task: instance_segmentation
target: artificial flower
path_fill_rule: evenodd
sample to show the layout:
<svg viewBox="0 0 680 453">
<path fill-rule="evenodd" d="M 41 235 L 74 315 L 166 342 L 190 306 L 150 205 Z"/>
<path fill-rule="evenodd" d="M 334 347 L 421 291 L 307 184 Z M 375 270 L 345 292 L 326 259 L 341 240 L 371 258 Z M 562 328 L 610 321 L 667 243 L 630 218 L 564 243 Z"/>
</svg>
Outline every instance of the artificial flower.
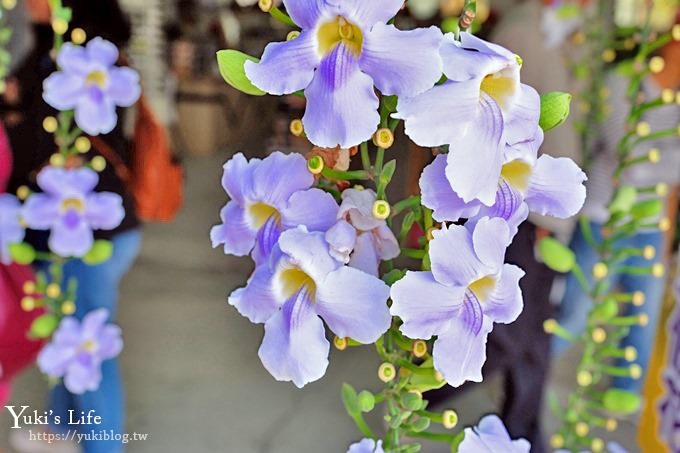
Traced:
<svg viewBox="0 0 680 453">
<path fill-rule="evenodd" d="M 519 282 L 524 273 L 520 268 L 504 263 L 505 250 L 510 242 L 509 227 L 504 220 L 496 218 L 479 219 L 472 233 L 467 227 L 454 225 L 433 232 L 434 239 L 430 242 L 431 271 L 415 272 L 409 270 L 402 279 L 393 285 L 391 292 L 393 304 L 390 312 L 404 320 L 400 330 L 410 338 L 427 340 L 437 335 L 433 351 L 434 367 L 441 373 L 449 384 L 456 387 L 467 381 L 482 382 L 481 370 L 486 358 L 486 340 L 495 322 L 507 324 L 515 321 L 522 311 L 523 303 Z"/>
<path fill-rule="evenodd" d="M 51 377 L 64 379 L 64 385 L 71 393 L 81 394 L 87 391 L 96 391 L 102 379 L 101 365 L 104 361 L 115 357 L 121 352 L 123 345 L 120 327 L 106 323 L 110 313 L 105 309 L 97 309 L 85 315 L 82 322 L 72 316 L 63 318 L 50 343 L 45 346 L 38 356 L 37 362 L 41 371 Z"/>
<path fill-rule="evenodd" d="M 21 204 L 15 196 L 8 194 L 0 194 L 0 263 L 9 265 L 12 261 L 9 251 L 9 245 L 22 242 L 25 235 L 25 230 L 21 222 Z"/>
<path fill-rule="evenodd" d="M 466 428 L 464 439 L 460 444 L 458 448 L 458 453 L 529 453 L 531 446 L 527 440 L 523 439 L 512 440 L 501 419 L 495 415 L 488 415 L 481 419 L 478 425 L 473 428 Z"/>
<path fill-rule="evenodd" d="M 352 444 L 347 452 L 348 453 L 384 453 L 384 449 L 382 447 L 382 441 L 380 440 L 377 441 L 373 439 L 362 439 L 360 442 Z"/>
<path fill-rule="evenodd" d="M 358 190 L 354 189 L 347 189 L 342 194 L 342 201 L 338 214 L 339 222 L 328 230 L 325 237 L 331 246 L 331 253 L 342 262 L 370 274 L 379 276 L 379 267 L 381 260 L 388 260 L 398 257 L 400 253 L 400 248 L 397 240 L 385 220 L 376 218 L 373 214 L 373 207 L 378 195 L 371 189 Z"/>
<path fill-rule="evenodd" d="M 52 167 L 46 167 L 38 174 L 37 183 L 44 193 L 35 193 L 26 200 L 23 211 L 23 217 L 27 227 L 36 230 L 51 230 L 48 245 L 53 252 L 63 257 L 82 257 L 90 250 L 94 242 L 93 230 L 111 230 L 119 226 L 125 216 L 122 199 L 118 194 L 107 192 L 93 192 L 99 181 L 98 173 L 88 168 L 69 169 Z"/>
<path fill-rule="evenodd" d="M 213 247 L 222 245 L 226 254 L 244 256 L 252 252 L 256 263 L 264 261 L 269 255 L 282 232 L 297 225 L 305 225 L 310 231 L 324 231 L 334 224 L 337 216 L 338 206 L 331 195 L 319 189 L 311 188 L 314 183 L 314 178 L 307 168 L 307 162 L 304 157 L 298 154 L 286 155 L 280 152 L 275 152 L 264 159 L 252 159 L 248 161 L 240 152 L 225 164 L 222 185 L 231 199 L 222 210 L 220 215 L 223 224 L 213 227 L 210 233 Z"/>
<path fill-rule="evenodd" d="M 292 381 L 299 388 L 322 377 L 328 365 L 329 344 L 325 336 L 324 322 L 335 335 L 367 344 L 374 342 L 390 327 L 391 318 L 386 304 L 390 289 L 378 278 L 342 264 L 330 255 L 329 246 L 321 232 L 309 232 L 303 225 L 282 234 L 268 262 L 257 267 L 245 288 L 236 289 L 230 296 L 228 301 L 253 322 L 265 324 L 265 335 L 258 353 L 263 365 L 279 381 Z"/>
<path fill-rule="evenodd" d="M 115 66 L 119 56 L 118 50 L 114 44 L 98 37 L 90 41 L 86 47 L 65 43 L 57 56 L 59 71 L 54 73 L 44 81 L 44 100 L 58 111 L 75 110 L 75 120 L 77 125 L 89 135 L 105 134 L 111 132 L 117 124 L 116 107 L 130 107 L 140 98 L 141 91 L 139 74 L 131 68 Z"/>
<path fill-rule="evenodd" d="M 245 62 L 245 73 L 254 85 L 270 94 L 281 95 L 304 90 L 307 101 L 306 111 L 302 120 L 307 137 L 315 145 L 327 148 L 349 148 L 369 139 L 375 131 L 380 120 L 377 109 L 379 103 L 374 86 L 384 95 L 415 96 L 432 87 L 441 76 L 441 62 L 438 52 L 442 36 L 440 30 L 434 27 L 403 32 L 387 22 L 403 7 L 403 0 L 368 1 L 364 0 L 284 0 L 286 11 L 302 30 L 297 38 L 281 43 L 272 43 L 267 46 L 259 63 Z"/>
<path fill-rule="evenodd" d="M 540 112 L 533 103 L 538 97 L 537 93 L 528 86 L 520 84 L 519 76 L 521 59 L 502 47 L 484 41 L 468 33 L 461 33 L 461 42 L 455 40 L 451 34 L 447 34 L 440 50 L 443 61 L 443 71 L 449 80 L 418 96 L 411 98 L 400 98 L 394 118 L 405 119 L 405 131 L 416 144 L 423 146 L 449 145 L 450 151 L 447 156 L 446 175 L 453 189 L 465 203 L 477 200 L 490 207 L 494 202 L 503 161 L 503 153 L 506 143 L 514 143 L 516 139 L 511 132 L 506 131 L 506 124 L 538 124 Z M 514 130 L 523 130 L 518 126 Z"/>
</svg>

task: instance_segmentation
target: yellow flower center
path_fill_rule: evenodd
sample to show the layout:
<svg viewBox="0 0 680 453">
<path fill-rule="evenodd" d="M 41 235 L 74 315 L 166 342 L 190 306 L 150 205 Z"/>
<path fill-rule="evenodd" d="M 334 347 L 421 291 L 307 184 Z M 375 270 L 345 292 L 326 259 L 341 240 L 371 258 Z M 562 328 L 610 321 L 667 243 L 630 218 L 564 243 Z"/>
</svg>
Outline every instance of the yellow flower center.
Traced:
<svg viewBox="0 0 680 453">
<path fill-rule="evenodd" d="M 82 344 L 81 349 L 88 352 L 92 353 L 96 350 L 97 346 L 96 342 L 92 340 L 88 340 Z"/>
<path fill-rule="evenodd" d="M 299 268 L 294 267 L 281 270 L 278 275 L 279 292 L 282 297 L 287 300 L 301 290 L 306 287 L 310 295 L 315 294 L 315 284 L 313 280 L 309 275 Z"/>
<path fill-rule="evenodd" d="M 85 204 L 82 199 L 74 198 L 67 198 L 62 201 L 61 205 L 62 211 L 67 212 L 65 211 L 74 210 L 80 213 L 84 212 L 85 208 Z"/>
<path fill-rule="evenodd" d="M 528 188 L 530 178 L 532 174 L 532 167 L 527 163 L 521 160 L 514 160 L 503 165 L 501 172 L 501 176 L 512 186 L 524 194 Z"/>
<path fill-rule="evenodd" d="M 339 16 L 319 26 L 317 34 L 318 42 L 320 53 L 324 56 L 331 52 L 336 46 L 342 43 L 357 56 L 361 54 L 363 43 L 363 36 L 359 27 L 344 18 L 345 17 Z"/>
<path fill-rule="evenodd" d="M 101 88 L 105 87 L 107 80 L 107 75 L 103 71 L 95 70 L 90 73 L 86 78 L 86 85 L 95 85 Z"/>
<path fill-rule="evenodd" d="M 247 212 L 250 218 L 251 224 L 254 229 L 258 230 L 273 216 L 276 218 L 277 222 L 280 220 L 280 215 L 278 211 L 273 207 L 265 203 L 255 203 L 251 205 L 247 208 Z"/>
<path fill-rule="evenodd" d="M 480 303 L 482 303 L 488 300 L 496 285 L 496 281 L 493 276 L 489 275 L 477 280 L 468 286 L 469 290 L 476 296 Z"/>
<path fill-rule="evenodd" d="M 511 98 L 514 96 L 518 88 L 518 84 L 517 80 L 513 75 L 513 70 L 509 68 L 500 71 L 494 74 L 487 75 L 482 81 L 480 87 L 481 91 L 485 93 L 495 100 L 502 110 L 508 109 Z"/>
</svg>

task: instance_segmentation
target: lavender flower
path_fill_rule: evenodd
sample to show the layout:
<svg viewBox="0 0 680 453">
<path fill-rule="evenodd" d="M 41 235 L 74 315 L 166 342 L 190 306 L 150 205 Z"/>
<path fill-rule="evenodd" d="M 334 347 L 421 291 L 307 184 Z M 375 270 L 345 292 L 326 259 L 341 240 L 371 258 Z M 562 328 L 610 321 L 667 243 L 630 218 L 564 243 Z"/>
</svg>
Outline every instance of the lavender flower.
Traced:
<svg viewBox="0 0 680 453">
<path fill-rule="evenodd" d="M 347 189 L 342 194 L 343 201 L 338 214 L 339 222 L 326 232 L 326 239 L 331 246 L 331 254 L 344 263 L 375 276 L 379 276 L 379 265 L 381 260 L 387 260 L 395 258 L 400 255 L 400 248 L 397 240 L 384 219 L 377 219 L 372 212 L 377 196 L 373 190 L 367 189 L 362 190 L 352 189 Z"/>
<path fill-rule="evenodd" d="M 515 143 L 517 139 L 512 131 L 506 131 L 506 125 L 538 124 L 540 113 L 534 104 L 539 95 L 531 88 L 520 84 L 519 77 L 521 59 L 502 47 L 484 41 L 468 33 L 461 33 L 461 42 L 456 41 L 450 33 L 446 36 L 440 52 L 444 64 L 443 69 L 449 81 L 413 98 L 400 98 L 394 117 L 405 120 L 406 132 L 413 141 L 422 146 L 451 145 L 447 159 L 446 176 L 452 188 L 465 203 L 477 200 L 490 207 L 494 202 L 503 161 L 503 151 L 506 143 Z M 515 127 L 514 131 L 522 131 L 523 127 Z"/>
<path fill-rule="evenodd" d="M 525 439 L 512 440 L 500 418 L 495 415 L 490 415 L 481 419 L 478 425 L 473 428 L 466 428 L 464 440 L 460 444 L 458 448 L 458 453 L 496 453 L 500 452 L 509 453 L 530 453 L 531 444 Z"/>
<path fill-rule="evenodd" d="M 304 89 L 307 100 L 307 108 L 303 121 L 306 133 L 311 142 L 324 148 L 348 148 L 368 139 L 375 131 L 380 119 L 377 109 L 379 101 L 374 91 L 374 84 L 384 95 L 415 96 L 432 87 L 441 76 L 441 62 L 438 53 L 442 35 L 437 27 L 402 32 L 387 22 L 402 8 L 403 0 L 368 1 L 364 0 L 283 0 L 286 10 L 302 30 L 298 37 L 288 42 L 268 44 L 259 64 L 247 62 L 245 66 L 246 75 L 255 86 L 271 94 L 279 95 L 292 93 Z"/>
<path fill-rule="evenodd" d="M 393 285 L 391 295 L 393 302 L 391 313 L 404 321 L 400 329 L 409 338 L 427 340 L 436 335 L 433 353 L 434 365 L 451 386 L 457 387 L 468 381 L 482 382 L 481 370 L 486 358 L 486 339 L 495 322 L 507 324 L 512 322 L 522 313 L 523 301 L 518 282 L 525 273 L 515 265 L 503 264 L 506 247 L 510 241 L 509 228 L 505 220 L 484 218 L 479 220 L 472 232 L 462 226 L 452 226 L 433 233 L 434 238 L 430 243 L 431 272 L 407 272 L 404 278 Z"/>
<path fill-rule="evenodd" d="M 8 265 L 13 261 L 9 253 L 9 245 L 22 242 L 25 235 L 25 231 L 21 221 L 21 205 L 19 201 L 15 196 L 7 194 L 0 194 L 0 263 Z"/>
<path fill-rule="evenodd" d="M 105 192 L 93 192 L 99 180 L 98 174 L 93 170 L 86 168 L 70 169 L 47 167 L 38 174 L 37 183 L 44 192 L 31 195 L 24 204 L 23 217 L 28 227 L 37 230 L 50 230 L 49 247 L 55 253 L 64 257 L 82 257 L 90 250 L 94 242 L 93 230 L 111 230 L 119 226 L 125 215 L 121 197 L 115 193 Z"/>
<path fill-rule="evenodd" d="M 37 363 L 42 372 L 53 378 L 64 378 L 64 384 L 71 393 L 78 394 L 97 389 L 102 379 L 101 370 L 101 364 L 106 360 L 114 358 L 121 352 L 123 345 L 120 327 L 106 323 L 109 315 L 107 309 L 98 309 L 87 314 L 82 321 L 72 317 L 67 317 L 62 320 L 50 343 L 43 348 L 38 357 Z"/>
<path fill-rule="evenodd" d="M 244 256 L 252 252 L 257 264 L 268 258 L 282 231 L 304 224 L 310 231 L 325 231 L 335 223 L 338 206 L 331 195 L 319 189 L 310 189 L 314 183 L 314 178 L 308 170 L 305 158 L 298 154 L 286 155 L 276 151 L 263 160 L 255 159 L 248 161 L 241 153 L 237 154 L 224 165 L 223 186 L 231 199 L 222 210 L 220 215 L 223 224 L 213 227 L 211 234 L 213 248 L 222 245 L 226 254 Z"/>
<path fill-rule="evenodd" d="M 352 444 L 347 452 L 348 453 L 384 453 L 384 449 L 382 447 L 382 441 L 380 440 L 377 441 L 373 439 L 362 439 L 360 442 Z"/>
<path fill-rule="evenodd" d="M 129 68 L 115 66 L 119 53 L 115 45 L 101 38 L 95 38 L 88 43 L 86 48 L 68 43 L 64 45 L 56 58 L 60 70 L 46 79 L 44 83 L 44 100 L 53 107 L 62 111 L 75 109 L 75 120 L 78 126 L 89 135 L 105 134 L 111 132 L 117 124 L 116 107 L 130 107 L 137 101 L 141 93 L 140 80 L 137 72 Z"/>
<path fill-rule="evenodd" d="M 282 234 L 268 261 L 257 267 L 245 288 L 238 289 L 230 295 L 229 302 L 254 323 L 265 323 L 265 335 L 258 353 L 264 366 L 277 380 L 293 382 L 296 386 L 301 387 L 322 377 L 328 365 L 329 344 L 325 336 L 324 322 L 338 337 L 348 337 L 367 344 L 376 341 L 389 327 L 391 319 L 386 303 L 390 289 L 379 279 L 356 269 L 344 266 L 330 255 L 329 247 L 322 232 L 309 232 L 303 225 Z"/>
<path fill-rule="evenodd" d="M 538 151 L 543 139 L 543 133 L 536 123 L 529 138 L 505 147 L 503 164 L 496 185 L 495 201 L 490 205 L 486 205 L 477 200 L 466 203 L 458 196 L 447 177 L 448 165 L 446 156 L 440 155 L 423 171 L 420 181 L 423 204 L 433 210 L 433 217 L 438 221 L 455 221 L 461 218 L 468 218 L 474 222 L 483 217 L 498 217 L 507 221 L 513 237 L 519 225 L 527 218 L 530 211 L 543 215 L 548 215 L 560 218 L 567 218 L 577 214 L 585 201 L 586 191 L 583 183 L 587 179 L 585 173 L 569 158 L 554 158 L 548 155 L 538 156 Z"/>
</svg>

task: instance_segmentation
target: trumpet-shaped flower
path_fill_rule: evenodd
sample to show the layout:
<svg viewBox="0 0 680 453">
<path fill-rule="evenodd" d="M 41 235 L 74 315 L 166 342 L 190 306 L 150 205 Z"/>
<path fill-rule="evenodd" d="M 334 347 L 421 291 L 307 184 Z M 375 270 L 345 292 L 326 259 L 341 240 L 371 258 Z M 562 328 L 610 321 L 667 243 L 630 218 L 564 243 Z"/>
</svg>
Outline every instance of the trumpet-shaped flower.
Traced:
<svg viewBox="0 0 680 453">
<path fill-rule="evenodd" d="M 9 251 L 9 245 L 22 242 L 25 235 L 25 230 L 21 222 L 21 204 L 15 196 L 8 194 L 0 194 L 0 263 L 9 265 L 12 260 Z"/>
<path fill-rule="evenodd" d="M 106 323 L 110 313 L 105 309 L 98 309 L 89 313 L 83 318 L 82 322 L 73 317 L 63 318 L 50 343 L 45 346 L 38 356 L 37 362 L 41 371 L 50 377 L 63 378 L 65 387 L 72 393 L 81 394 L 87 391 L 96 391 L 102 379 L 101 370 L 101 364 L 106 360 L 114 358 L 121 352 L 123 345 L 120 327 Z"/>
<path fill-rule="evenodd" d="M 310 231 L 325 231 L 335 223 L 338 206 L 331 195 L 319 189 L 310 189 L 314 183 L 314 176 L 308 171 L 306 159 L 298 154 L 286 155 L 280 152 L 275 152 L 264 159 L 252 159 L 248 161 L 240 152 L 225 164 L 222 182 L 224 188 L 231 199 L 220 212 L 222 223 L 211 230 L 211 239 L 214 248 L 222 244 L 226 254 L 244 256 L 252 252 L 257 264 L 268 258 L 282 231 L 304 224 Z"/>
<path fill-rule="evenodd" d="M 342 194 L 343 201 L 340 206 L 338 217 L 340 221 L 326 232 L 326 239 L 331 246 L 331 253 L 342 262 L 370 274 L 378 276 L 380 261 L 396 258 L 400 253 L 400 247 L 393 233 L 384 219 L 377 219 L 372 212 L 374 203 L 377 199 L 376 193 L 370 189 L 359 190 L 355 189 L 347 189 Z"/>
<path fill-rule="evenodd" d="M 468 33 L 461 33 L 461 43 L 448 34 L 441 48 L 444 73 L 449 80 L 414 98 L 400 98 L 394 117 L 404 119 L 407 133 L 413 141 L 422 146 L 432 146 L 449 145 L 450 149 L 447 159 L 446 176 L 451 186 L 461 200 L 467 203 L 477 200 L 488 206 L 493 205 L 503 162 L 503 152 L 506 143 L 516 143 L 515 131 L 522 131 L 521 125 L 538 124 L 540 112 L 535 103 L 539 96 L 531 87 L 520 84 L 519 76 L 521 59 L 502 47 L 484 41 Z M 505 126 L 515 124 L 520 125 L 510 130 Z"/>
<path fill-rule="evenodd" d="M 336 336 L 352 338 L 362 343 L 373 343 L 389 328 L 391 318 L 386 304 L 390 289 L 378 278 L 342 264 L 330 255 L 329 246 L 321 232 L 308 232 L 304 226 L 283 232 L 268 261 L 257 267 L 245 288 L 236 289 L 230 296 L 228 301 L 253 322 L 265 324 L 265 335 L 258 353 L 263 365 L 277 380 L 293 382 L 296 386 L 301 387 L 322 377 L 328 365 L 329 344 L 325 336 L 324 321 Z"/>
<path fill-rule="evenodd" d="M 119 226 L 125 215 L 122 199 L 118 194 L 107 192 L 93 192 L 99 181 L 99 175 L 93 170 L 86 168 L 70 169 L 47 167 L 39 173 L 37 179 L 38 185 L 44 192 L 31 195 L 24 205 L 23 218 L 29 228 L 36 230 L 51 230 L 48 245 L 53 252 L 64 257 L 82 257 L 90 250 L 94 242 L 93 230 L 111 230 Z"/>
<path fill-rule="evenodd" d="M 304 90 L 307 101 L 306 113 L 302 119 L 307 136 L 312 143 L 327 148 L 341 147 L 348 148 L 368 139 L 375 131 L 380 120 L 377 110 L 379 102 L 374 90 L 374 86 L 385 95 L 412 96 L 425 92 L 441 77 L 441 62 L 438 52 L 442 36 L 437 27 L 407 31 L 402 31 L 386 23 L 402 8 L 403 0 L 368 1 L 362 0 L 283 0 L 286 10 L 302 30 L 298 38 L 282 43 L 272 43 L 267 46 L 259 63 L 245 62 L 245 73 L 255 86 L 271 94 L 280 95 Z"/>
<path fill-rule="evenodd" d="M 504 220 L 496 218 L 484 218 L 479 220 L 471 233 L 466 227 L 455 225 L 433 233 L 434 238 L 430 243 L 431 271 L 423 272 L 410 271 L 392 287 L 391 294 L 393 302 L 391 313 L 404 321 L 399 330 L 410 338 L 427 340 L 436 335 L 433 353 L 434 365 L 451 386 L 459 386 L 468 381 L 480 382 L 482 378 L 481 370 L 486 358 L 486 339 L 495 322 L 507 324 L 512 322 L 521 314 L 523 303 L 519 282 L 524 273 L 521 269 L 513 265 L 503 264 L 505 251 L 510 241 L 509 227 Z"/>
<path fill-rule="evenodd" d="M 89 135 L 105 134 L 111 132 L 117 124 L 116 107 L 131 107 L 141 96 L 140 78 L 137 72 L 129 68 L 115 66 L 119 56 L 119 52 L 115 45 L 101 38 L 95 38 L 88 43 L 86 47 L 78 46 L 68 43 L 64 44 L 57 57 L 59 71 L 54 73 L 44 81 L 44 100 L 53 107 L 62 111 L 75 109 L 75 120 L 78 126 Z"/>
<path fill-rule="evenodd" d="M 577 214 L 585 202 L 586 190 L 583 183 L 587 179 L 585 173 L 569 158 L 555 158 L 544 154 L 539 159 L 537 152 L 542 142 L 543 134 L 537 126 L 536 137 L 506 147 L 501 172 L 496 184 L 496 193 L 494 202 L 489 206 L 485 205 L 477 200 L 465 203 L 455 191 L 446 175 L 448 163 L 445 155 L 439 155 L 422 173 L 420 183 L 423 204 L 433 210 L 433 217 L 438 221 L 456 221 L 461 218 L 467 218 L 474 222 L 483 217 L 498 217 L 507 221 L 513 237 L 519 225 L 525 220 L 530 212 L 562 218 L 567 218 Z"/>
<path fill-rule="evenodd" d="M 464 439 L 460 444 L 458 448 L 458 453 L 496 453 L 500 452 L 509 453 L 529 453 L 531 446 L 527 440 L 523 439 L 512 440 L 503 423 L 499 417 L 495 415 L 488 415 L 480 420 L 479 424 L 473 428 L 466 428 Z"/>
<path fill-rule="evenodd" d="M 349 447 L 348 453 L 384 453 L 384 449 L 382 447 L 382 441 L 380 440 L 377 441 L 373 439 L 362 439 L 361 441 L 353 444 Z"/>
</svg>

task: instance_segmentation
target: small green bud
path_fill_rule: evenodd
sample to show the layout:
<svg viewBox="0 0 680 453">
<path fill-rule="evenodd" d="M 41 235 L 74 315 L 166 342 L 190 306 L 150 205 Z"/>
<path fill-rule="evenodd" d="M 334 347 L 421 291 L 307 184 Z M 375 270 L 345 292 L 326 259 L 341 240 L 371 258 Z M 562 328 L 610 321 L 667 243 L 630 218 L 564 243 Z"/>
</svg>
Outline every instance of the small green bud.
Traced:
<svg viewBox="0 0 680 453">
<path fill-rule="evenodd" d="M 541 240 L 538 247 L 541 256 L 548 267 L 558 272 L 564 273 L 569 272 L 573 269 L 576 261 L 574 253 L 566 246 L 554 238 L 547 237 Z"/>
<path fill-rule="evenodd" d="M 358 394 L 358 403 L 359 407 L 362 412 L 370 412 L 374 409 L 375 405 L 375 398 L 373 394 L 369 392 L 364 390 Z"/>
<path fill-rule="evenodd" d="M 30 328 L 30 336 L 37 339 L 44 339 L 50 337 L 57 327 L 59 323 L 59 319 L 56 315 L 50 314 L 44 314 L 34 320 Z"/>
<path fill-rule="evenodd" d="M 113 251 L 113 245 L 110 241 L 102 240 L 98 240 L 94 242 L 93 246 L 87 254 L 82 258 L 85 263 L 89 265 L 96 265 L 101 264 L 109 260 L 112 255 Z"/>
<path fill-rule="evenodd" d="M 641 403 L 639 395 L 625 390 L 611 388 L 606 391 L 603 397 L 602 403 L 607 410 L 619 414 L 630 414 L 636 412 L 639 408 Z"/>
<path fill-rule="evenodd" d="M 570 112 L 571 94 L 562 92 L 550 92 L 541 95 L 541 113 L 539 122 L 540 126 L 544 131 L 548 131 L 563 124 L 568 117 Z"/>
<path fill-rule="evenodd" d="M 34 248 L 29 244 L 23 243 L 18 243 L 16 244 L 10 244 L 8 248 L 9 248 L 10 257 L 15 263 L 23 265 L 28 265 L 32 264 L 35 260 L 36 256 L 36 252 Z"/>
</svg>

